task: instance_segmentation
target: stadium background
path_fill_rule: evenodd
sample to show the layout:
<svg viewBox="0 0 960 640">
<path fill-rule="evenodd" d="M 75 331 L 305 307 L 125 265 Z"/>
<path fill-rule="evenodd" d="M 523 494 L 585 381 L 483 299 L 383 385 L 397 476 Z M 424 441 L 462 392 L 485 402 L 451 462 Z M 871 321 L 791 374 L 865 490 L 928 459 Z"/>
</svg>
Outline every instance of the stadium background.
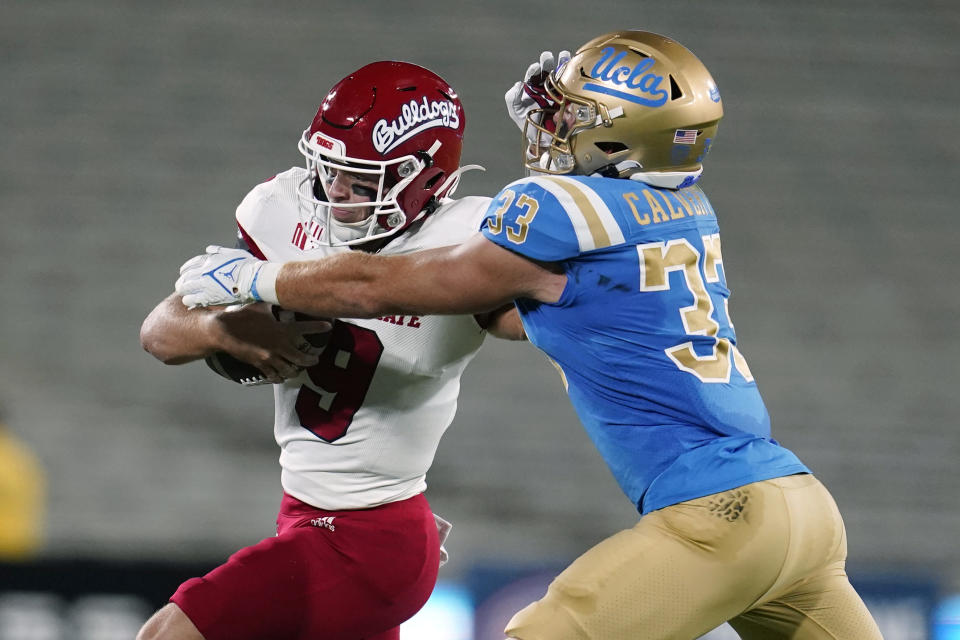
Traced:
<svg viewBox="0 0 960 640">
<path fill-rule="evenodd" d="M 507 2 L 164 2 L 11 0 L 0 19 L 0 256 L 0 399 L 9 425 L 42 459 L 49 483 L 47 526 L 38 565 L 0 568 L 0 589 L 20 589 L 5 602 L 36 604 L 25 584 L 49 571 L 101 576 L 93 593 L 123 593 L 122 567 L 211 566 L 237 548 L 270 534 L 280 492 L 269 389 L 236 389 L 198 364 L 166 368 L 141 351 L 137 333 L 143 316 L 171 289 L 178 265 L 210 243 L 232 243 L 232 210 L 251 186 L 300 161 L 295 144 L 328 87 L 349 71 L 375 59 L 400 58 L 432 68 L 458 89 L 468 112 L 464 160 L 488 168 L 465 176 L 458 195 L 490 195 L 519 173 L 519 134 L 504 112 L 502 93 L 544 49 L 574 48 L 594 35 L 619 28 L 642 28 L 671 35 L 697 53 L 719 82 L 726 113 L 703 180 L 722 222 L 725 260 L 740 344 L 768 402 L 775 436 L 799 454 L 831 489 L 845 517 L 850 543 L 849 571 L 858 580 L 917 595 L 927 604 L 960 590 L 960 402 L 955 388 L 959 363 L 956 204 L 960 198 L 957 140 L 960 7 L 946 0 L 646 2 L 624 0 L 590 3 Z M 452 585 L 472 584 L 479 571 L 560 566 L 601 538 L 634 522 L 634 515 L 575 419 L 552 367 L 533 347 L 490 341 L 466 375 L 460 410 L 428 477 L 434 510 L 455 523 L 443 577 Z"/>
</svg>

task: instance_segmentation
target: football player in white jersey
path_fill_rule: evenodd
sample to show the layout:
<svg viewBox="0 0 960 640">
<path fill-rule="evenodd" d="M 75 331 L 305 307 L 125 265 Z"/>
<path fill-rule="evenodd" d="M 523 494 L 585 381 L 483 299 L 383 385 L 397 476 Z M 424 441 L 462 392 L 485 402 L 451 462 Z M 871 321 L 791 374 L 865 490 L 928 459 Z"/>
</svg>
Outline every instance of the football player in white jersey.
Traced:
<svg viewBox="0 0 960 640">
<path fill-rule="evenodd" d="M 519 340 L 524 334 L 514 307 L 477 315 L 388 315 L 375 318 L 278 323 L 265 305 L 187 310 L 175 293 L 159 304 L 145 320 L 140 334 L 145 349 L 164 362 L 176 365 L 223 351 L 259 368 L 275 386 L 275 437 L 281 449 L 283 499 L 277 522 L 277 536 L 241 550 L 205 577 L 188 580 L 142 628 L 139 640 L 209 640 L 326 638 L 392 640 L 399 638 L 399 625 L 423 605 L 433 589 L 441 559 L 444 522 L 434 516 L 424 496 L 426 475 L 441 437 L 455 415 L 461 375 L 488 333 Z M 450 199 L 459 178 L 465 112 L 455 91 L 438 75 L 410 63 L 386 61 L 366 65 L 332 87 L 298 144 L 307 168 L 292 168 L 253 188 L 236 210 L 240 246 L 258 259 L 285 262 L 352 253 L 400 254 L 458 244 L 477 232 L 490 198 Z M 328 331 L 323 348 L 308 347 L 303 335 Z"/>
</svg>

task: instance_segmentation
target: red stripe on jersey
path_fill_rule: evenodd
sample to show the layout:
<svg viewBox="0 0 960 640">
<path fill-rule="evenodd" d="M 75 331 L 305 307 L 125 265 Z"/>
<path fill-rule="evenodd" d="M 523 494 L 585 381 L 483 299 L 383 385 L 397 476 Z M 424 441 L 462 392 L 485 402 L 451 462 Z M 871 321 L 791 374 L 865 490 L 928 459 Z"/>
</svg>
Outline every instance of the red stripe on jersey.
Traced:
<svg viewBox="0 0 960 640">
<path fill-rule="evenodd" d="M 295 229 L 294 235 L 292 240 L 293 244 L 302 250 L 304 250 L 306 243 L 307 238 L 302 223 L 298 223 Z"/>
<path fill-rule="evenodd" d="M 246 244 L 246 249 L 257 258 L 261 260 L 267 260 L 264 253 L 240 224 L 238 222 L 238 228 L 243 240 Z"/>
</svg>

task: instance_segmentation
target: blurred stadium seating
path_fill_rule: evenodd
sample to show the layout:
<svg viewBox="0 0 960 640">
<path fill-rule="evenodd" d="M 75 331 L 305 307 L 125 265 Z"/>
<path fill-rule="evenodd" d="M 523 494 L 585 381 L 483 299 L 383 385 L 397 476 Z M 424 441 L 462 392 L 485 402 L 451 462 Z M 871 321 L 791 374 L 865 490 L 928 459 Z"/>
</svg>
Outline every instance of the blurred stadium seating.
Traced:
<svg viewBox="0 0 960 640">
<path fill-rule="evenodd" d="M 960 396 L 955 390 L 960 355 L 955 208 L 960 196 L 957 123 L 960 7 L 948 0 L 813 2 L 738 0 L 723 3 L 610 1 L 589 10 L 557 3 L 492 1 L 443 7 L 421 0 L 404 3 L 216 2 L 16 1 L 6 4 L 0 28 L 0 133 L 1 295 L 8 311 L 0 315 L 0 391 L 9 424 L 41 456 L 49 479 L 49 510 L 41 561 L 206 564 L 271 533 L 280 492 L 269 389 L 237 389 L 198 365 L 166 368 L 139 350 L 140 320 L 170 289 L 179 264 L 207 244 L 232 242 L 232 209 L 253 184 L 301 161 L 295 145 L 326 89 L 343 74 L 373 59 L 400 58 L 430 66 L 457 87 L 468 109 L 465 161 L 482 163 L 489 171 L 466 175 L 459 194 L 490 194 L 519 173 L 519 134 L 503 113 L 502 93 L 542 50 L 575 46 L 598 33 L 624 27 L 664 32 L 691 47 L 713 71 L 727 111 L 703 178 L 724 227 L 724 264 L 734 288 L 731 306 L 742 348 L 768 402 L 776 437 L 797 452 L 833 491 L 849 529 L 851 574 L 915 576 L 939 594 L 960 593 Z M 438 513 L 455 522 L 445 579 L 466 581 L 472 567 L 508 562 L 561 564 L 633 519 L 633 514 L 573 416 L 552 367 L 531 346 L 490 342 L 467 375 L 459 415 L 438 453 L 427 494 Z M 130 606 L 97 600 L 93 612 Z"/>
</svg>

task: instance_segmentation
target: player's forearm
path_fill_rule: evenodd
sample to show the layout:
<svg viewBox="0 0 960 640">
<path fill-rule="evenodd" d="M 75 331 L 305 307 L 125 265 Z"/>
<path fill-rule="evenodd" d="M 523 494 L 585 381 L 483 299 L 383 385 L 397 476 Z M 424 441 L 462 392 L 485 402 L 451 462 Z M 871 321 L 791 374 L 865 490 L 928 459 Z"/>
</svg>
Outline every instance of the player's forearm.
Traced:
<svg viewBox="0 0 960 640">
<path fill-rule="evenodd" d="M 141 345 L 147 352 L 166 364 L 174 365 L 187 363 L 208 356 L 217 349 L 218 345 L 211 329 L 211 315 L 218 312 L 218 308 L 187 310 L 180 301 L 180 296 L 172 294 L 154 308 L 141 325 L 140 335 Z"/>
<path fill-rule="evenodd" d="M 377 298 L 374 292 L 377 282 L 376 274 L 382 271 L 375 260 L 371 262 L 367 253 L 349 253 L 316 261 L 287 263 L 280 268 L 275 285 L 277 301 L 281 307 L 322 317 L 367 318 L 387 314 L 385 301 Z"/>
<path fill-rule="evenodd" d="M 461 269 L 451 250 L 442 249 L 397 256 L 378 256 L 356 252 L 310 262 L 287 263 L 279 271 L 276 281 L 276 298 L 281 307 L 324 317 L 369 318 L 392 314 L 446 314 L 477 313 L 501 306 L 508 299 L 498 292 L 485 293 L 476 289 L 466 290 Z"/>
</svg>

